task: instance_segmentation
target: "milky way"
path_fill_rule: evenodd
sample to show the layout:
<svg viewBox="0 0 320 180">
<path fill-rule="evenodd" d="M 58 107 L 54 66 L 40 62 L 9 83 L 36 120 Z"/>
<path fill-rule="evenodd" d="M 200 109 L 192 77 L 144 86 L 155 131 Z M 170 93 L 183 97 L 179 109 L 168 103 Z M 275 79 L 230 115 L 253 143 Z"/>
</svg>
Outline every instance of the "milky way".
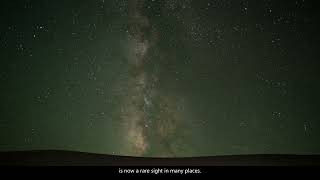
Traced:
<svg viewBox="0 0 320 180">
<path fill-rule="evenodd" d="M 125 141 L 133 156 L 134 155 L 139 155 L 143 154 L 146 150 L 148 146 L 145 135 L 143 126 L 146 122 L 146 114 L 143 110 L 143 106 L 147 105 L 145 102 L 149 101 L 145 93 L 147 80 L 146 74 L 143 67 L 144 65 L 145 56 L 148 50 L 149 46 L 148 40 L 144 39 L 142 28 L 148 28 L 148 19 L 140 14 L 140 9 L 143 4 L 143 1 L 130 1 L 129 9 L 130 17 L 132 18 L 129 22 L 128 48 L 127 57 L 129 65 L 134 74 L 128 78 L 128 96 L 124 98 L 123 103 L 124 109 L 121 113 L 121 117 L 127 122 L 127 134 L 125 135 L 127 139 Z"/>
<path fill-rule="evenodd" d="M 127 90 L 126 95 L 122 97 L 120 115 L 121 119 L 126 126 L 123 134 L 124 138 L 123 143 L 122 155 L 141 156 L 145 155 L 148 151 L 153 150 L 152 156 L 175 156 L 175 142 L 169 140 L 175 133 L 177 127 L 182 125 L 183 117 L 181 112 L 176 108 L 179 106 L 184 106 L 184 102 L 175 97 L 171 97 L 168 93 L 161 92 L 153 86 L 159 80 L 157 72 L 147 72 L 145 67 L 147 62 L 148 50 L 156 45 L 158 33 L 151 25 L 150 19 L 143 15 L 142 10 L 144 4 L 144 0 L 135 0 L 129 2 L 129 17 L 127 45 L 125 51 L 129 68 L 129 76 L 124 84 Z"/>
</svg>

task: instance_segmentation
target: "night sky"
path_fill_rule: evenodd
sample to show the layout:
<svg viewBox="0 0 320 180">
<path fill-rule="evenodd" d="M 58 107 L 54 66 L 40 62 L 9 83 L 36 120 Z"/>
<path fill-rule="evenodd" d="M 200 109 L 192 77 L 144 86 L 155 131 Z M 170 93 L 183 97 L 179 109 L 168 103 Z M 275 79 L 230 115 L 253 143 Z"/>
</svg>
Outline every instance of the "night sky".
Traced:
<svg viewBox="0 0 320 180">
<path fill-rule="evenodd" d="M 0 151 L 35 150 L 67 150 L 106 154 L 136 156 L 178 157 L 244 154 L 320 154 L 320 126 L 319 111 L 320 103 L 319 67 L 317 63 L 319 55 L 319 32 L 317 8 L 311 1 L 305 0 L 166 0 L 56 0 L 3 0 L 0 6 L 0 85 Z"/>
</svg>

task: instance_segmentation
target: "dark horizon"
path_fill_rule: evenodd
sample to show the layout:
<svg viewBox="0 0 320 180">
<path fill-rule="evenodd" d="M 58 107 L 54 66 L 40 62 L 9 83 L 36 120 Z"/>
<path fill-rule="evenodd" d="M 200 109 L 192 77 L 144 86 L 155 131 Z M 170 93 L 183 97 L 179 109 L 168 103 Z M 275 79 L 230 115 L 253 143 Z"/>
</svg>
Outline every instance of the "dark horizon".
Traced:
<svg viewBox="0 0 320 180">
<path fill-rule="evenodd" d="M 207 166 L 320 166 L 320 155 L 310 155 L 276 154 L 261 154 L 239 155 L 208 156 L 204 157 L 174 157 L 168 158 L 146 157 L 139 157 L 121 156 L 80 152 L 57 150 L 36 150 L 32 151 L 0 152 L 0 166 L 75 166 L 146 166 L 159 167 L 163 166 L 167 167 L 172 166 L 202 167 Z"/>
</svg>

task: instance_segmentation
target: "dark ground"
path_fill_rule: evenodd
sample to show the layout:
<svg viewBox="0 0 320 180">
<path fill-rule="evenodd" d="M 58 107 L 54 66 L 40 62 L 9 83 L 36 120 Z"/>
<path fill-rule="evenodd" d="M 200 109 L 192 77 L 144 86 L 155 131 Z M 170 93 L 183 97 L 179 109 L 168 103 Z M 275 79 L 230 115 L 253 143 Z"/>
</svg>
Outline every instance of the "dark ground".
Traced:
<svg viewBox="0 0 320 180">
<path fill-rule="evenodd" d="M 67 151 L 53 151 L 48 150 L 44 151 L 32 151 L 10 152 L 2 152 L 0 155 L 0 165 L 27 166 L 308 166 L 313 165 L 320 166 L 320 155 L 242 155 L 220 156 L 189 158 L 143 158 L 135 157 L 117 156 L 97 154 L 77 152 Z"/>
</svg>

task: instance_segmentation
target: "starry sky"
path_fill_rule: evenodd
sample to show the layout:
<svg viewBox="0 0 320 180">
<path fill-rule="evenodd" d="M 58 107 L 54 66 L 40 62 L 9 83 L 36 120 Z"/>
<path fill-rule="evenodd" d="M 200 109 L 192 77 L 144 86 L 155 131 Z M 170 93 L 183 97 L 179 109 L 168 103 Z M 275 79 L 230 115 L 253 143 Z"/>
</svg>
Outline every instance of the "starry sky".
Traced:
<svg viewBox="0 0 320 180">
<path fill-rule="evenodd" d="M 35 150 L 65 150 L 118 155 L 152 157 L 180 157 L 243 154 L 320 154 L 320 120 L 318 115 L 320 84 L 317 62 L 319 41 L 319 30 L 316 5 L 310 0 L 293 0 L 289 1 L 267 0 L 73 0 L 66 1 L 33 0 L 1 0 L 0 23 L 0 76 L 1 90 L 0 97 L 0 151 Z"/>
</svg>

